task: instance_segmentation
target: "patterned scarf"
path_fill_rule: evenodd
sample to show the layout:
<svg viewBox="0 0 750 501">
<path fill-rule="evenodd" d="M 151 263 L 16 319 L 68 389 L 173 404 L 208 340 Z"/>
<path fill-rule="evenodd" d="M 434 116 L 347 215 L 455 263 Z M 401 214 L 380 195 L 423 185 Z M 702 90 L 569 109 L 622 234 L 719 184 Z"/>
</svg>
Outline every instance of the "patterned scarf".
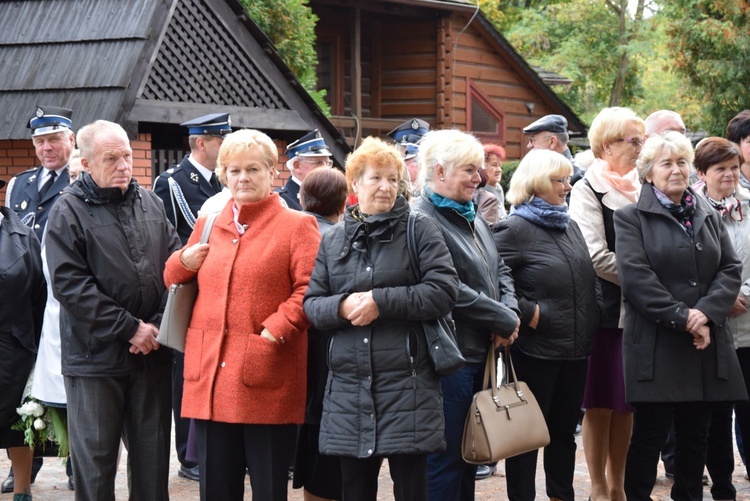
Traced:
<svg viewBox="0 0 750 501">
<path fill-rule="evenodd" d="M 539 197 L 533 197 L 531 201 L 525 202 L 523 204 L 512 206 L 510 216 L 519 216 L 531 222 L 544 227 L 565 230 L 568 228 L 570 217 L 567 204 L 557 205 L 552 205 L 545 201 Z"/>
<path fill-rule="evenodd" d="M 665 194 L 653 186 L 653 190 L 658 200 L 685 229 L 691 239 L 695 238 L 692 223 L 692 218 L 696 211 L 695 206 L 696 204 L 694 196 L 690 191 L 686 190 L 683 194 L 680 204 L 676 204 Z"/>
</svg>

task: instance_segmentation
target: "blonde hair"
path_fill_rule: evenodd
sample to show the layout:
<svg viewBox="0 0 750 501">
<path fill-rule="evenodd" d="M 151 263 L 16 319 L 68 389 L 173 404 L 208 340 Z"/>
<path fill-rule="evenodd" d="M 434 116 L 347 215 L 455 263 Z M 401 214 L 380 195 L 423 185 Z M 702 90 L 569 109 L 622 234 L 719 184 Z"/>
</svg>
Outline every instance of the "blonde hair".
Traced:
<svg viewBox="0 0 750 501">
<path fill-rule="evenodd" d="M 409 180 L 408 173 L 402 154 L 391 144 L 387 143 L 376 137 L 371 136 L 364 139 L 360 146 L 347 157 L 345 165 L 346 177 L 348 188 L 351 193 L 352 189 L 352 183 L 359 180 L 364 173 L 366 167 L 374 167 L 379 168 L 387 166 L 394 166 L 398 172 L 399 194 L 402 194 L 403 182 Z"/>
<path fill-rule="evenodd" d="M 563 155 L 551 150 L 532 149 L 521 161 L 510 181 L 509 191 L 506 196 L 507 201 L 514 206 L 530 201 L 536 195 L 546 195 L 552 192 L 553 186 L 552 178 L 561 177 L 568 177 L 572 175 L 573 169 L 571 162 Z"/>
<path fill-rule="evenodd" d="M 225 136 L 219 151 L 215 172 L 220 181 L 225 185 L 227 184 L 226 173 L 226 168 L 231 159 L 241 153 L 257 149 L 261 152 L 262 159 L 266 167 L 273 173 L 278 162 L 278 150 L 276 145 L 270 137 L 260 131 L 252 129 L 241 129 Z"/>
<path fill-rule="evenodd" d="M 628 108 L 620 107 L 605 108 L 594 118 L 589 129 L 588 137 L 591 148 L 596 158 L 602 158 L 604 151 L 604 144 L 611 144 L 622 138 L 623 131 L 626 126 L 632 124 L 637 127 L 641 135 L 645 135 L 646 127 L 645 122 L 636 115 L 634 111 Z"/>
</svg>

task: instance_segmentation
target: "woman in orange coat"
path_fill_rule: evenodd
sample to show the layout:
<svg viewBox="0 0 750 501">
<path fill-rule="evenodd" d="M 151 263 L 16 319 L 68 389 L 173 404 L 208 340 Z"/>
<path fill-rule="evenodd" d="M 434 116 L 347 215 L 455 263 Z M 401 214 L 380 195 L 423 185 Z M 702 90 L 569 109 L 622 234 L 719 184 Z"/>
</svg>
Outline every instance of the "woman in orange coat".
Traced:
<svg viewBox="0 0 750 501">
<path fill-rule="evenodd" d="M 216 219 L 207 244 L 198 243 L 206 220 L 199 219 L 185 248 L 174 253 L 167 262 L 164 277 L 167 286 L 197 278 L 199 291 L 186 341 L 182 416 L 195 419 L 200 469 L 200 499 L 242 500 L 244 495 L 245 469 L 250 472 L 253 500 L 287 500 L 289 452 L 293 448 L 296 425 L 304 421 L 305 401 L 308 321 L 302 310 L 302 301 L 314 264 L 320 239 L 315 218 L 284 208 L 270 188 L 278 158 L 277 147 L 268 136 L 256 130 L 241 130 L 226 136 L 219 152 L 216 175 L 229 188 L 232 198 Z"/>
</svg>

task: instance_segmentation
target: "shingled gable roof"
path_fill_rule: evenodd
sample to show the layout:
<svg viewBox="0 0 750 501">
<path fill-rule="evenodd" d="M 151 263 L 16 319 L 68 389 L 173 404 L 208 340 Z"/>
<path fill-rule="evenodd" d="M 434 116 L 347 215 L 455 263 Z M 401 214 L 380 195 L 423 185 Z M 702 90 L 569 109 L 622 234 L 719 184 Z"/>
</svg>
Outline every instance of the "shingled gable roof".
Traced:
<svg viewBox="0 0 750 501">
<path fill-rule="evenodd" d="M 342 135 L 326 118 L 286 65 L 281 60 L 268 39 L 235 0 L 29 0 L 0 3 L 0 110 L 0 139 L 29 139 L 26 121 L 39 103 L 73 108 L 75 128 L 97 119 L 107 119 L 121 123 L 134 133 L 138 122 L 176 124 L 205 113 L 227 111 L 231 113 L 234 126 L 278 131 L 287 136 L 316 128 L 320 130 L 341 164 L 349 150 Z"/>
</svg>

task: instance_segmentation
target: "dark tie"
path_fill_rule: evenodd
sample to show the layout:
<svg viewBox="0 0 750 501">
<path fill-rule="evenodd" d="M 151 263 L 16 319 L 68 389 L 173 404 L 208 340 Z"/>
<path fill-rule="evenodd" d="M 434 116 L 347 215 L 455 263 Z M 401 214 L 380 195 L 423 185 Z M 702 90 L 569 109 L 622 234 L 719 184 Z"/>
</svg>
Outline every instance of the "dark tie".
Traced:
<svg viewBox="0 0 750 501">
<path fill-rule="evenodd" d="M 43 199 L 46 194 L 54 183 L 57 175 L 56 171 L 50 171 L 49 177 L 42 186 L 40 190 L 39 189 L 39 194 L 40 200 Z"/>
<path fill-rule="evenodd" d="M 215 192 L 218 193 L 222 191 L 222 188 L 215 173 L 212 173 L 212 174 L 210 178 L 210 184 Z"/>
</svg>

